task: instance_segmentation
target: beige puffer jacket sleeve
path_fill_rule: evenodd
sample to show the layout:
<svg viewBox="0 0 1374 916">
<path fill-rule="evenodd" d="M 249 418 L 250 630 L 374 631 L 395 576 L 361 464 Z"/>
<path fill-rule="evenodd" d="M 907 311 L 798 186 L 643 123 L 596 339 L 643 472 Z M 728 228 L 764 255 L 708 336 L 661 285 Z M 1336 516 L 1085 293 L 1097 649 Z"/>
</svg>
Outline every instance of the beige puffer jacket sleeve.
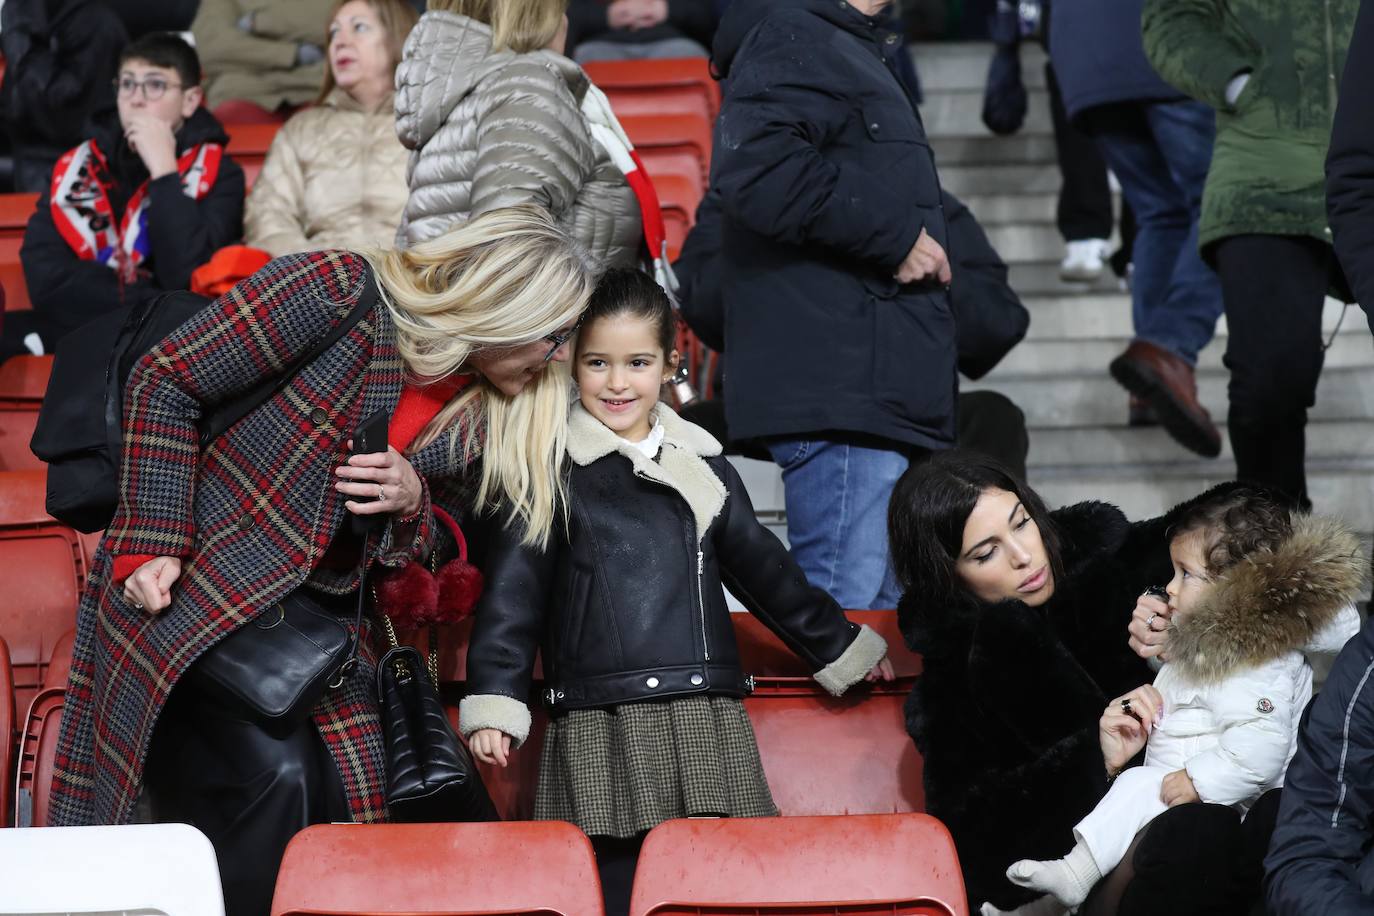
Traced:
<svg viewBox="0 0 1374 916">
<path fill-rule="evenodd" d="M 405 177 L 408 153 L 396 137 L 394 109 L 389 102 L 374 111 L 365 111 L 343 91 L 336 89 L 323 104 L 297 114 L 277 132 L 262 170 L 249 195 L 245 215 L 245 237 L 248 244 L 265 249 L 274 256 L 327 248 L 359 249 L 392 245 L 408 194 Z"/>
</svg>

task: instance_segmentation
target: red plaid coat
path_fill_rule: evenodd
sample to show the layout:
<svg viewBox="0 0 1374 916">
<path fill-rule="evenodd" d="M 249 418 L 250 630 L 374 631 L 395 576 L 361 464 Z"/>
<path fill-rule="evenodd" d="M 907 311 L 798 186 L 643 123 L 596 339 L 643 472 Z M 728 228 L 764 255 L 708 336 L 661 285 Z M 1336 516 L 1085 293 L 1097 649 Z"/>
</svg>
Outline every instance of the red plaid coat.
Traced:
<svg viewBox="0 0 1374 916">
<path fill-rule="evenodd" d="M 269 376 L 280 375 L 349 312 L 372 278 L 369 265 L 354 253 L 332 251 L 280 257 L 224 295 L 147 355 L 132 373 L 126 393 L 126 438 L 120 477 L 121 499 L 83 596 L 55 769 L 50 816 L 55 825 L 118 824 L 129 821 L 142 783 L 142 769 L 153 729 L 170 691 L 196 657 L 306 581 L 332 594 L 356 589 L 356 569 L 341 574 L 318 567 L 346 512 L 332 473 L 347 457 L 346 441 L 360 420 L 378 409 L 394 410 L 403 386 L 403 368 L 389 314 L 380 305 L 273 397 L 201 453 L 197 422 L 204 409 L 234 397 Z M 358 669 L 342 687 L 325 695 L 314 719 L 337 764 L 356 822 L 385 819 L 383 755 L 374 684 L 375 656 L 369 645 Z M 417 523 L 387 526 L 374 558 L 388 567 L 428 554 L 435 533 L 430 497 L 452 512 L 463 513 L 468 502 L 464 462 L 450 458 L 450 444 L 465 432 L 456 427 L 410 459 L 426 484 L 425 505 Z M 169 608 L 157 617 L 131 607 L 110 577 L 113 556 L 129 554 L 180 556 L 184 565 Z"/>
</svg>

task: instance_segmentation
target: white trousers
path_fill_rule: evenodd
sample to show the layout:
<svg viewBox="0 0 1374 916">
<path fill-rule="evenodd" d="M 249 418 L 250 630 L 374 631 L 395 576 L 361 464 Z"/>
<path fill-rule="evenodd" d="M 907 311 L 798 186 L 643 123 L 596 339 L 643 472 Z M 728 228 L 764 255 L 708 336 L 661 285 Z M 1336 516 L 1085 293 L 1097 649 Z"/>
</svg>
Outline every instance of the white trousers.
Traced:
<svg viewBox="0 0 1374 916">
<path fill-rule="evenodd" d="M 1146 765 L 1127 769 L 1120 774 L 1102 800 L 1074 829 L 1076 839 L 1088 847 L 1101 875 L 1106 875 L 1121 862 L 1137 833 L 1153 819 L 1168 809 L 1160 799 L 1163 779 L 1174 770 Z"/>
</svg>

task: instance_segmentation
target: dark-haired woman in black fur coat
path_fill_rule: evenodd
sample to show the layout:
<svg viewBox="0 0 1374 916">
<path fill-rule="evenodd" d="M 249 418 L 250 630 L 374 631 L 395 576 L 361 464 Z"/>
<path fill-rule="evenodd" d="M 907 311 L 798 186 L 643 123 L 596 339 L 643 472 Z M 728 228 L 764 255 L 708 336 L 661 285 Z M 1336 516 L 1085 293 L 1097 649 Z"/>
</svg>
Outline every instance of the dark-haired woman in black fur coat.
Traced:
<svg viewBox="0 0 1374 916">
<path fill-rule="evenodd" d="M 1114 506 L 1090 501 L 1049 513 L 1033 490 L 988 459 L 950 451 L 908 471 L 893 493 L 889 518 L 893 562 L 905 590 L 898 616 L 906 642 L 923 655 L 924 671 L 906 704 L 908 727 L 923 757 L 927 811 L 947 824 L 956 842 L 972 912 L 1063 913 L 1005 878 L 1006 868 L 1020 858 L 1058 858 L 1068 851 L 1073 827 L 1104 796 L 1110 777 L 1131 761 L 1113 759 L 1113 742 L 1099 742 L 1099 721 L 1105 708 L 1155 677 L 1145 658 L 1157 654 L 1167 626 L 1167 605 L 1142 593 L 1172 577 L 1166 532 L 1173 514 L 1134 525 Z M 1172 808 L 1145 828 L 1124 860 L 1078 911 L 1089 916 L 1165 913 L 1175 916 L 1246 913 L 1259 890 L 1260 866 L 1277 798 L 1259 803 L 1242 829 L 1238 816 L 1224 806 L 1195 804 Z"/>
</svg>

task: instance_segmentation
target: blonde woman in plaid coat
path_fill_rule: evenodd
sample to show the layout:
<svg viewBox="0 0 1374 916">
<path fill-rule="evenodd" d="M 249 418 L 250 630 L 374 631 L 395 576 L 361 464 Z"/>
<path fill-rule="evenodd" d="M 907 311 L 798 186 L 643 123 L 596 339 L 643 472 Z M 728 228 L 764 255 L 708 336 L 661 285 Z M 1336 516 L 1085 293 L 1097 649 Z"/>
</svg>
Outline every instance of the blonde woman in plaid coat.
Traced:
<svg viewBox="0 0 1374 916">
<path fill-rule="evenodd" d="M 406 253 L 317 252 L 278 259 L 216 301 L 142 358 L 128 381 L 120 502 L 84 592 L 53 784 L 51 820 L 60 825 L 128 823 L 147 777 L 155 818 L 189 820 L 216 843 L 230 915 L 267 913 L 281 852 L 295 830 L 322 820 L 385 820 L 382 740 L 373 685 L 376 658 L 368 647 L 351 677 L 323 697 L 309 722 L 283 738 L 233 717 L 182 677 L 198 657 L 299 586 L 347 609 L 357 588 L 359 544 L 343 521 L 350 513 L 388 516 L 370 562 L 390 568 L 427 555 L 435 547 L 434 504 L 465 515 L 476 501 L 499 497 L 539 541 L 551 528 L 566 426 L 568 340 L 592 288 L 587 259 L 542 210 L 522 207 L 494 212 Z M 361 295 L 377 299 L 356 326 L 263 404 L 202 451 L 196 424 L 205 411 L 284 371 L 351 311 Z M 361 420 L 378 410 L 397 411 L 387 454 L 350 457 L 349 438 Z M 396 449 L 400 414 L 422 421 Z"/>
</svg>

